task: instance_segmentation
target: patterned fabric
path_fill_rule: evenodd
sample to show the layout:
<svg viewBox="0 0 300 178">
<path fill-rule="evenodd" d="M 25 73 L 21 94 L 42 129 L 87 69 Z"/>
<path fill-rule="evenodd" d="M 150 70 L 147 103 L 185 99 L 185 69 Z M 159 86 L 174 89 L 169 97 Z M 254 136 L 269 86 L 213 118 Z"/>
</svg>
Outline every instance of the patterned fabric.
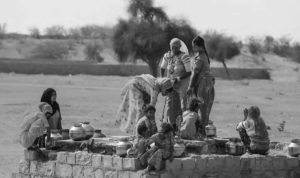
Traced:
<svg viewBox="0 0 300 178">
<path fill-rule="evenodd" d="M 250 147 L 250 150 L 257 150 L 268 151 L 270 142 L 269 137 L 264 120 L 261 118 L 257 118 L 259 119 L 255 120 L 251 118 L 247 118 L 246 120 L 241 122 L 237 127 L 237 131 L 238 129 L 241 133 L 242 130 L 245 130 L 247 135 L 249 138 L 251 142 L 249 143 Z"/>
<path fill-rule="evenodd" d="M 135 134 L 135 126 L 139 119 L 143 116 L 143 111 L 142 113 L 143 106 L 148 105 L 146 104 L 151 104 L 155 106 L 159 92 L 158 88 L 155 81 L 156 80 L 153 76 L 149 75 L 141 75 L 135 77 L 128 82 L 123 89 L 121 96 L 122 96 L 122 102 L 118 110 L 116 118 L 116 125 L 120 127 L 121 131 L 131 134 Z"/>
<path fill-rule="evenodd" d="M 183 114 L 183 120 L 181 124 L 180 130 L 180 134 L 181 138 L 186 139 L 195 139 L 197 131 L 196 126 L 197 121 L 200 119 L 198 115 L 198 113 L 187 110 Z"/>
<path fill-rule="evenodd" d="M 191 71 L 190 64 L 190 59 L 189 55 L 185 54 L 186 53 L 181 53 L 178 55 L 177 56 L 173 55 L 171 51 L 170 51 L 166 53 L 165 54 L 162 60 L 161 67 L 163 69 L 167 69 L 167 76 L 172 79 L 173 78 L 179 77 L 183 75 L 187 72 L 189 72 Z"/>
<path fill-rule="evenodd" d="M 43 103 L 41 104 L 40 104 L 36 107 L 32 108 L 32 112 L 28 111 L 27 112 L 24 117 L 22 126 L 21 127 L 21 132 L 19 136 L 20 142 L 21 143 L 23 147 L 28 148 L 33 144 L 36 139 L 44 134 L 44 132 L 49 125 L 47 120 L 43 112 L 50 112 L 51 111 L 52 112 L 51 106 L 47 104 Z M 44 109 L 43 111 L 39 111 L 40 109 Z M 50 107 L 48 107 L 44 106 L 46 105 Z"/>
<path fill-rule="evenodd" d="M 200 130 L 201 134 L 205 135 L 205 127 L 208 123 L 209 117 L 213 103 L 215 96 L 214 83 L 215 85 L 215 79 L 210 73 L 210 68 L 206 55 L 202 54 L 203 55 L 197 56 L 195 57 L 192 62 L 192 72 L 198 74 L 198 78 L 196 83 L 195 84 L 194 91 L 195 95 L 204 103 L 200 106 L 201 120 L 201 126 Z"/>
<path fill-rule="evenodd" d="M 147 128 L 147 130 L 145 134 L 145 138 L 149 138 L 157 132 L 157 126 L 155 120 L 156 119 L 149 119 L 145 116 L 144 116 L 137 122 L 136 127 L 137 128 L 141 125 L 145 125 Z M 142 135 L 137 135 L 137 136 L 141 136 Z M 137 129 L 136 132 L 138 134 Z"/>
<path fill-rule="evenodd" d="M 154 166 L 156 170 L 160 170 L 162 166 L 162 161 L 171 157 L 173 152 L 174 140 L 173 135 L 172 133 L 166 134 L 157 133 L 150 138 L 148 144 L 155 143 L 155 146 L 153 147 L 149 150 L 143 155 L 142 155 L 140 159 L 141 163 L 148 162 L 149 165 Z"/>
<path fill-rule="evenodd" d="M 133 157 L 138 158 L 145 153 L 148 145 L 148 140 L 145 138 L 141 136 L 139 136 L 134 140 L 133 147 L 129 149 L 127 153 L 128 157 Z"/>
</svg>

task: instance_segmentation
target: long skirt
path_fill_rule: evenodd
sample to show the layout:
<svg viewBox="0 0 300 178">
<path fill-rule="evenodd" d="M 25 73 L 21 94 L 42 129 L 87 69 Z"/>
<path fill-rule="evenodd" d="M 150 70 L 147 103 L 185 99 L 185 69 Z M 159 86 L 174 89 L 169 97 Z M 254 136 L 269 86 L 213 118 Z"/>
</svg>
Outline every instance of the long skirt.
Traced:
<svg viewBox="0 0 300 178">
<path fill-rule="evenodd" d="M 201 76 L 201 77 L 199 80 L 198 84 L 195 88 L 195 91 L 194 91 L 196 95 L 203 103 L 200 107 L 201 118 L 201 122 L 200 125 L 201 125 L 200 129 L 200 133 L 204 135 L 205 135 L 205 127 L 208 123 L 209 119 L 209 116 L 211 111 L 215 96 L 215 88 L 214 90 L 215 78 L 212 76 Z"/>
<path fill-rule="evenodd" d="M 129 82 L 125 88 L 121 104 L 119 107 L 116 118 L 116 125 L 120 127 L 120 130 L 126 133 L 134 135 L 136 131 L 135 126 L 138 120 L 142 117 L 143 117 L 143 108 L 145 105 L 150 103 L 150 95 L 147 95 L 149 94 L 143 92 L 136 87 L 135 86 L 133 82 Z"/>
<path fill-rule="evenodd" d="M 140 159 L 139 159 L 142 165 L 143 166 L 147 165 L 147 164 L 152 166 L 157 170 L 161 170 L 163 161 L 164 160 L 168 159 L 171 155 L 170 152 L 167 151 L 163 149 L 158 149 L 157 147 L 153 147 L 141 156 Z"/>
</svg>

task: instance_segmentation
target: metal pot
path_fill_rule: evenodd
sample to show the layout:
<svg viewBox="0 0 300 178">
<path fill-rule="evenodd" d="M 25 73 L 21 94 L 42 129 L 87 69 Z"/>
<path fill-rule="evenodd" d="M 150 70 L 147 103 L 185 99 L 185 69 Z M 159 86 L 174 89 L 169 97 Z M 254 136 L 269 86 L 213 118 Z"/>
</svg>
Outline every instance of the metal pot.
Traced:
<svg viewBox="0 0 300 178">
<path fill-rule="evenodd" d="M 239 138 L 230 138 L 230 139 L 226 144 L 226 153 L 232 155 L 241 155 L 245 153 L 245 148 L 243 144 Z"/>
<path fill-rule="evenodd" d="M 173 155 L 174 157 L 178 157 L 182 156 L 182 155 L 184 152 L 186 147 L 181 139 L 177 136 L 176 135 L 174 139 L 175 143 L 173 147 L 174 148 Z"/>
<path fill-rule="evenodd" d="M 205 128 L 205 132 L 207 137 L 215 137 L 216 135 L 216 128 L 213 124 L 213 121 L 209 120 L 208 123 L 207 127 L 206 125 Z"/>
<path fill-rule="evenodd" d="M 132 147 L 132 145 L 128 140 L 127 138 L 123 138 L 117 143 L 116 148 L 116 154 L 120 156 L 121 157 L 125 157 L 127 154 L 127 150 Z"/>
<path fill-rule="evenodd" d="M 89 139 L 89 138 L 93 137 L 94 133 L 94 129 L 90 124 L 89 122 L 80 122 L 82 128 L 84 129 L 85 133 L 85 139 Z"/>
<path fill-rule="evenodd" d="M 299 155 L 300 155 L 300 139 L 294 139 L 292 140 L 291 141 L 291 142 L 288 146 L 288 152 L 290 156 L 295 156 L 295 157 Z"/>
<path fill-rule="evenodd" d="M 50 136 L 52 143 L 52 147 L 56 146 L 56 144 L 58 140 L 62 140 L 63 139 L 62 135 L 60 135 L 58 130 L 56 129 L 52 129 L 51 132 Z"/>
<path fill-rule="evenodd" d="M 84 129 L 81 126 L 81 124 L 75 124 L 70 128 L 69 133 L 69 135 L 72 140 L 76 141 L 80 140 L 84 140 L 86 136 L 85 133 Z"/>
</svg>

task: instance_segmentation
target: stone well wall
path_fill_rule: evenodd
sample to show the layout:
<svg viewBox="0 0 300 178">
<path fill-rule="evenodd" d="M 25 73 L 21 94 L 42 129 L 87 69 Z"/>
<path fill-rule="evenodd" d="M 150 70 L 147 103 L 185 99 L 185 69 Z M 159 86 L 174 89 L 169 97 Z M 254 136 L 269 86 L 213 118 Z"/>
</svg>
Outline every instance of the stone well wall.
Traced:
<svg viewBox="0 0 300 178">
<path fill-rule="evenodd" d="M 210 177 L 219 178 L 300 178 L 300 157 L 272 156 L 250 155 L 246 154 L 242 156 L 218 155 L 199 155 L 183 158 L 174 158 L 172 162 L 167 161 L 165 165 L 165 170 L 157 173 L 145 174 L 140 168 L 137 159 L 131 158 L 122 158 L 115 156 L 88 153 L 86 152 L 58 152 L 55 160 L 45 162 L 24 160 L 20 161 L 19 166 L 19 173 L 12 173 L 12 178 L 178 178 L 206 178 Z"/>
</svg>

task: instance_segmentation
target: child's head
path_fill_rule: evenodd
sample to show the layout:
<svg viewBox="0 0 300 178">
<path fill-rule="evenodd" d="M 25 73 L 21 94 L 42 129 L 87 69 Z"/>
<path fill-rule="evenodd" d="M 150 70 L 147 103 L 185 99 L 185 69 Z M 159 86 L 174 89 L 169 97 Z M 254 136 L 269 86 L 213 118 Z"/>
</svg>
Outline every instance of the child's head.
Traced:
<svg viewBox="0 0 300 178">
<path fill-rule="evenodd" d="M 161 125 L 159 130 L 157 131 L 160 133 L 164 134 L 173 133 L 173 128 L 171 124 L 166 122 L 163 122 Z"/>
<path fill-rule="evenodd" d="M 154 119 L 155 117 L 156 108 L 152 105 L 147 105 L 144 109 L 144 113 L 148 119 Z"/>
<path fill-rule="evenodd" d="M 249 109 L 249 117 L 253 119 L 258 119 L 260 116 L 260 109 L 256 106 L 251 106 Z"/>
<path fill-rule="evenodd" d="M 144 137 L 147 131 L 147 129 L 146 125 L 142 124 L 143 125 L 139 125 L 137 129 L 138 134 Z"/>
<path fill-rule="evenodd" d="M 200 99 L 194 98 L 190 100 L 189 105 L 189 109 L 190 111 L 197 112 L 201 104 L 201 101 L 199 100 Z"/>
</svg>

